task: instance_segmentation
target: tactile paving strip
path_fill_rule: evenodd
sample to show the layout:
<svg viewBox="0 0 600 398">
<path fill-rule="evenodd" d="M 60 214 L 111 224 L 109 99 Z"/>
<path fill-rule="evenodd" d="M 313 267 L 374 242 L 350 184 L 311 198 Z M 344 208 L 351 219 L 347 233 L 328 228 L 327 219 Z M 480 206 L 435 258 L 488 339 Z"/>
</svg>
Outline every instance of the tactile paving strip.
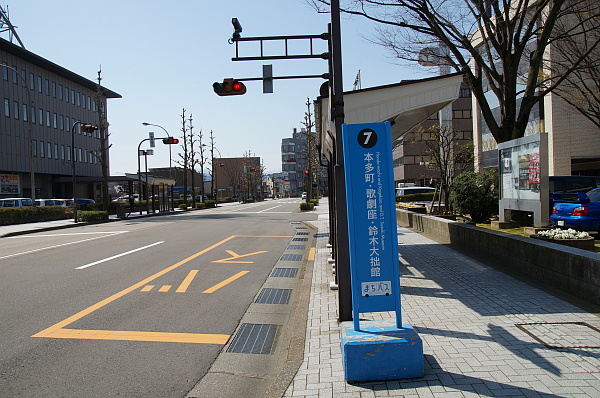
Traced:
<svg viewBox="0 0 600 398">
<path fill-rule="evenodd" d="M 516 324 L 516 326 L 542 344 L 550 348 L 600 348 L 600 329 L 594 327 L 584 322 L 557 322 L 553 323 L 536 323 Z"/>
</svg>

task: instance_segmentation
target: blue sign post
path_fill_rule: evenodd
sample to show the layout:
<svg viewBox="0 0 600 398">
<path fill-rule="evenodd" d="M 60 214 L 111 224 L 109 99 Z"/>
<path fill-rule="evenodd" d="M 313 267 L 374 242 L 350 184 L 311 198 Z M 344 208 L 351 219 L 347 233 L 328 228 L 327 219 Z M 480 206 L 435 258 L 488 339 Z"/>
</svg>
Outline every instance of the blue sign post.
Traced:
<svg viewBox="0 0 600 398">
<path fill-rule="evenodd" d="M 423 376 L 423 354 L 422 341 L 410 325 L 402 323 L 400 299 L 400 279 L 393 172 L 391 130 L 390 122 L 378 123 L 343 125 L 342 131 L 343 141 L 349 235 L 353 314 L 353 322 L 343 322 L 341 326 L 343 356 L 346 379 L 353 381 L 398 379 Z M 370 321 L 361 327 L 359 313 L 396 311 L 396 323 Z"/>
</svg>

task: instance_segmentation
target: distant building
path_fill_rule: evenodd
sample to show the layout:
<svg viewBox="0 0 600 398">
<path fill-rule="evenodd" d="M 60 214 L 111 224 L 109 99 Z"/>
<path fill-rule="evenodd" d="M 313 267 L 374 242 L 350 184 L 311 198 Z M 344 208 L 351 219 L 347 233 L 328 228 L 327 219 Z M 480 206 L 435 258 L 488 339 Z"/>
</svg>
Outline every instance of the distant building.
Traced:
<svg viewBox="0 0 600 398">
<path fill-rule="evenodd" d="M 286 138 L 282 139 L 281 149 L 282 157 L 282 170 L 284 183 L 282 197 L 299 197 L 302 192 L 306 191 L 306 178 L 304 172 L 307 168 L 306 149 L 307 136 L 304 130 L 299 133 L 295 127 L 291 138 Z"/>
<path fill-rule="evenodd" d="M 214 158 L 213 163 L 214 182 L 217 198 L 225 198 L 229 197 L 238 199 L 255 198 L 255 199 L 264 197 L 262 178 L 262 167 L 260 157 L 240 157 L 236 158 Z"/>
<path fill-rule="evenodd" d="M 12 43 L 0 38 L 0 63 L 14 69 L 0 66 L 2 77 L 0 81 L 2 106 L 0 113 L 0 197 L 31 197 L 30 170 L 30 154 L 33 158 L 36 193 L 36 198 L 49 198 L 53 197 L 68 198 L 73 196 L 71 178 L 73 173 L 71 156 L 75 153 L 75 173 L 78 178 L 77 197 L 97 199 L 101 193 L 100 137 L 105 136 L 108 131 L 83 132 L 77 127 L 75 131 L 75 147 L 73 151 L 71 128 L 76 121 L 98 125 L 99 115 L 97 107 L 98 102 L 106 114 L 108 98 L 122 98 L 119 94 L 101 87 L 99 101 L 94 101 L 98 95 L 97 84 Z M 28 143 L 31 138 L 31 151 Z"/>
</svg>

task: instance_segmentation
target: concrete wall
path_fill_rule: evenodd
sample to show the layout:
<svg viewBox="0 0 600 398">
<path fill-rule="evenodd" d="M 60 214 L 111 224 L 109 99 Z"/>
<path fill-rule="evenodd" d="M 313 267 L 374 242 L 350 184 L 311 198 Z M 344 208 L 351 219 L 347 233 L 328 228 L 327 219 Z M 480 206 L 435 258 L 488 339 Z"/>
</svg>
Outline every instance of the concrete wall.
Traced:
<svg viewBox="0 0 600 398">
<path fill-rule="evenodd" d="M 449 244 L 455 249 L 474 256 L 493 266 L 506 267 L 541 282 L 596 304 L 600 304 L 600 254 L 584 250 L 487 229 L 467 224 L 397 209 L 397 220 L 398 224 L 423 233 L 441 243 Z"/>
</svg>

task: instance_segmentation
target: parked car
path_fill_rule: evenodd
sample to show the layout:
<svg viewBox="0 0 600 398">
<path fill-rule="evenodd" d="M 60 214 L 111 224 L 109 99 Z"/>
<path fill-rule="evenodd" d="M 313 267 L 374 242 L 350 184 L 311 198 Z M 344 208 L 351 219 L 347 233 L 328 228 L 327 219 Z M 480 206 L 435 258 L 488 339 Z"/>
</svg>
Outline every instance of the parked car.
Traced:
<svg viewBox="0 0 600 398">
<path fill-rule="evenodd" d="M 60 205 L 63 206 L 72 207 L 73 205 L 73 199 L 52 199 L 61 203 Z"/>
<path fill-rule="evenodd" d="M 75 201 L 79 210 L 87 210 L 89 204 L 93 204 L 96 202 L 92 199 L 87 199 L 77 198 Z"/>
<path fill-rule="evenodd" d="M 35 201 L 35 205 L 38 206 L 66 206 L 66 202 L 64 200 L 58 199 L 36 199 Z"/>
<path fill-rule="evenodd" d="M 307 198 L 307 194 L 306 192 L 302 192 L 301 196 L 301 200 L 302 198 L 303 200 Z"/>
<path fill-rule="evenodd" d="M 554 204 L 550 220 L 551 226 L 566 227 L 584 231 L 600 232 L 600 188 L 595 188 L 586 193 L 582 192 L 564 193 L 553 193 Z"/>
<path fill-rule="evenodd" d="M 33 203 L 32 199 L 28 198 L 2 198 L 4 199 L 0 199 L 0 208 L 9 208 L 24 207 L 33 206 Z"/>
</svg>

